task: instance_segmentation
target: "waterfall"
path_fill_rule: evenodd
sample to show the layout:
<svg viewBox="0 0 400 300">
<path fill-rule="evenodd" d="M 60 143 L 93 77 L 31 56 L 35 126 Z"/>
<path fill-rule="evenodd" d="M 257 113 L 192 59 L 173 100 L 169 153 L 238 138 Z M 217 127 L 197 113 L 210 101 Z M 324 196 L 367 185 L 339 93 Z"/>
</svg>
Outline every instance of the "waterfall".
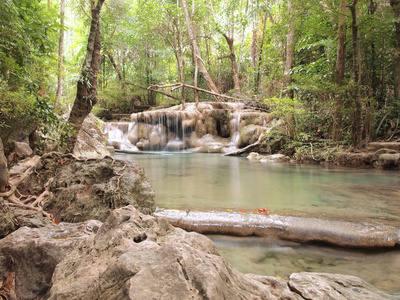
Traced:
<svg viewBox="0 0 400 300">
<path fill-rule="evenodd" d="M 240 135 L 240 124 L 242 112 L 241 111 L 237 111 L 233 113 L 232 123 L 231 127 L 232 129 L 231 140 L 231 144 L 236 147 L 238 147 Z"/>
<path fill-rule="evenodd" d="M 109 143 L 117 150 L 132 151 L 185 151 L 189 150 L 195 152 L 228 152 L 238 147 L 240 136 L 240 131 L 250 126 L 266 127 L 274 117 L 252 110 L 245 109 L 242 103 L 203 102 L 197 106 L 193 103 L 188 103 L 183 111 L 181 105 L 161 110 L 144 112 L 131 115 L 131 122 L 111 122 L 105 123 L 103 132 L 107 135 Z"/>
</svg>

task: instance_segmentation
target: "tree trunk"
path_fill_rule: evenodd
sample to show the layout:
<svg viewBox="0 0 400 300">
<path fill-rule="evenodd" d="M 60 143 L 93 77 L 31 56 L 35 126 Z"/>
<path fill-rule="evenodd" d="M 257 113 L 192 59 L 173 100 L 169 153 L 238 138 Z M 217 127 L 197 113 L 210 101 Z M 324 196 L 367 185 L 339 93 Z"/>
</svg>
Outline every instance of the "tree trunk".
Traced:
<svg viewBox="0 0 400 300">
<path fill-rule="evenodd" d="M 336 67 L 336 82 L 339 87 L 344 87 L 345 69 L 345 59 L 346 55 L 345 51 L 346 49 L 345 45 L 346 39 L 346 18 L 345 14 L 347 9 L 346 6 L 346 0 L 341 0 L 339 8 L 339 17 L 338 40 L 337 58 Z M 342 139 L 342 132 L 343 126 L 342 122 L 343 96 L 343 91 L 340 91 L 335 99 L 334 108 L 333 137 L 332 135 L 333 141 L 337 142 Z"/>
<path fill-rule="evenodd" d="M 226 41 L 230 50 L 230 55 L 228 56 L 231 61 L 233 79 L 234 81 L 234 86 L 236 96 L 241 94 L 240 80 L 239 77 L 239 69 L 236 61 L 236 57 L 234 49 L 233 40 L 234 39 L 227 36 L 227 35 L 220 31 L 218 31 L 222 34 Z"/>
<path fill-rule="evenodd" d="M 62 101 L 63 89 L 63 77 L 64 73 L 63 66 L 64 42 L 64 36 L 65 34 L 63 28 L 61 28 L 60 32 L 59 45 L 59 49 L 58 76 L 58 80 L 57 91 L 56 95 L 57 99 L 56 108 L 59 109 Z M 62 27 L 63 27 L 65 23 L 65 0 L 61 0 L 60 7 L 60 23 Z"/>
<path fill-rule="evenodd" d="M 352 35 L 353 43 L 352 41 L 353 49 L 353 80 L 355 85 L 353 95 L 355 103 L 354 110 L 354 116 L 352 132 L 353 143 L 353 147 L 356 148 L 360 147 L 362 138 L 362 103 L 360 91 L 361 76 L 360 75 L 360 54 L 358 34 L 357 16 L 356 11 L 356 7 L 358 0 L 354 0 L 352 5 L 348 6 L 351 12 L 352 18 Z"/>
<path fill-rule="evenodd" d="M 283 85 L 287 90 L 292 80 L 292 76 L 289 74 L 292 68 L 293 68 L 294 54 L 294 40 L 295 34 L 294 13 L 295 13 L 293 5 L 291 1 L 288 1 L 289 12 L 290 14 L 289 27 L 289 31 L 287 37 L 287 48 L 286 61 L 283 79 Z M 293 91 L 288 89 L 285 93 L 288 97 L 293 98 Z"/>
<path fill-rule="evenodd" d="M 399 115 L 400 113 L 400 21 L 395 22 L 395 35 L 397 47 L 395 51 L 393 60 L 394 68 L 395 96 L 397 103 L 399 106 Z M 396 20 L 399 20 L 400 16 L 400 0 L 390 0 L 390 4 L 393 9 L 394 14 L 396 18 Z"/>
<path fill-rule="evenodd" d="M 262 33 L 260 46 L 258 54 L 257 64 L 256 65 L 255 80 L 254 89 L 255 93 L 257 93 L 259 89 L 259 86 L 261 78 L 261 70 L 262 58 L 263 48 L 265 33 L 266 24 L 267 20 L 268 12 L 267 12 L 264 18 L 263 23 L 263 28 Z"/>
<path fill-rule="evenodd" d="M 4 154 L 4 151 L 2 139 L 0 136 L 0 192 L 5 192 L 5 189 L 8 183 L 9 175 L 8 169 L 7 166 L 7 162 L 6 158 Z"/>
<path fill-rule="evenodd" d="M 79 132 L 82 126 L 82 123 L 98 100 L 97 95 L 97 78 L 99 70 L 101 57 L 100 22 L 100 14 L 102 6 L 105 0 L 98 0 L 97 5 L 96 5 L 94 0 L 91 0 L 92 7 L 91 12 L 92 17 L 90 31 L 88 38 L 87 53 L 82 69 L 81 77 L 77 84 L 77 91 L 76 98 L 69 117 L 68 121 L 72 128 L 72 130 L 66 140 L 66 145 L 67 147 L 66 152 L 73 152 Z"/>
<path fill-rule="evenodd" d="M 240 40 L 241 40 L 240 54 L 238 66 L 239 73 L 240 73 L 242 61 L 243 61 L 244 44 L 245 38 L 245 31 L 246 27 L 245 23 L 243 23 L 242 28 L 241 36 Z M 249 0 L 246 1 L 246 5 L 245 14 L 243 15 L 247 16 L 249 5 Z"/>
<path fill-rule="evenodd" d="M 187 3 L 186 5 L 186 0 L 182 0 L 182 6 L 184 11 L 189 37 L 191 40 L 193 50 L 193 54 L 194 60 L 198 62 L 197 63 L 202 74 L 208 85 L 209 89 L 216 93 L 219 93 L 217 88 L 214 82 L 209 74 L 203 61 L 197 44 L 194 28 L 188 12 Z"/>
<path fill-rule="evenodd" d="M 112 55 L 109 51 L 107 51 L 107 55 L 110 61 L 114 68 L 120 82 L 123 82 L 123 77 L 120 71 L 120 69 L 116 62 L 115 61 L 113 56 Z"/>
</svg>

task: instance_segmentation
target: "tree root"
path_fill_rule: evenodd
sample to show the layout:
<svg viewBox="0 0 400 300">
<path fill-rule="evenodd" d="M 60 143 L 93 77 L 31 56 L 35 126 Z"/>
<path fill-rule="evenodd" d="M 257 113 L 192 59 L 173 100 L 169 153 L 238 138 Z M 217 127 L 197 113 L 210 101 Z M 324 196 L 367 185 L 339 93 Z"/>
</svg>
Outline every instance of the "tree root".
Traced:
<svg viewBox="0 0 400 300">
<path fill-rule="evenodd" d="M 118 199 L 120 200 L 120 195 L 119 191 L 120 187 L 120 181 L 123 176 L 124 176 L 124 174 L 120 174 L 120 172 L 124 171 L 127 165 L 125 163 L 124 165 L 118 173 L 115 174 L 119 176 L 117 180 L 117 188 L 113 191 L 115 192 L 113 193 L 118 195 Z"/>
<path fill-rule="evenodd" d="M 33 173 L 36 173 L 35 168 L 40 159 L 40 156 L 35 156 L 24 164 L 29 167 L 22 173 L 10 178 L 9 182 L 11 187 L 9 191 L 0 193 L 0 197 L 4 197 L 8 201 L 10 205 L 18 207 L 29 210 L 34 210 L 39 212 L 51 221 L 55 222 L 54 217 L 49 213 L 43 210 L 42 206 L 45 200 L 50 194 L 50 188 L 53 178 L 51 178 L 47 181 L 45 185 L 45 189 L 39 196 L 27 195 L 22 195 L 18 190 L 18 186 L 28 177 Z M 48 157 L 54 155 L 54 153 L 48 153 L 43 157 Z M 20 196 L 19 198 L 16 196 L 17 192 Z M 27 199 L 20 200 L 24 198 Z"/>
</svg>

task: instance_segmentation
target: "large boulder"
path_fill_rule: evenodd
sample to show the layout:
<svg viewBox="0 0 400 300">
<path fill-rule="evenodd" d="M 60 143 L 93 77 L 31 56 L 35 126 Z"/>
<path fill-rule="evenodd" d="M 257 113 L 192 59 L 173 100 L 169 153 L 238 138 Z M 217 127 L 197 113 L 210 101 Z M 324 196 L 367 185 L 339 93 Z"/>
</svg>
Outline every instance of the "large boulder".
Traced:
<svg viewBox="0 0 400 300">
<path fill-rule="evenodd" d="M 50 225 L 46 227 L 32 229 L 27 227 L 22 227 L 9 235 L 0 241 L 0 282 L 6 278 L 13 272 L 15 272 L 15 288 L 19 299 L 47 299 L 47 294 L 49 290 L 53 273 L 57 265 L 65 256 L 86 239 L 99 229 L 102 223 L 97 221 L 89 221 L 77 224 L 63 223 L 56 225 Z"/>
<path fill-rule="evenodd" d="M 194 233 L 189 233 L 169 225 L 166 220 L 141 214 L 131 206 L 113 211 L 96 235 L 84 241 L 82 245 L 70 253 L 56 268 L 53 276 L 49 299 L 72 299 L 191 299 L 303 299 L 302 294 L 307 287 L 300 287 L 302 275 L 293 276 L 293 283 L 278 278 L 243 274 L 232 268 L 218 253 L 214 245 L 207 237 Z M 339 290 L 349 296 L 366 295 L 376 299 L 390 299 L 389 295 L 380 292 L 359 279 L 355 280 L 349 276 L 341 276 L 337 281 L 343 282 L 344 287 Z M 337 287 L 334 275 L 327 281 L 322 273 L 313 281 L 309 281 L 308 289 L 319 290 L 320 299 L 341 299 L 331 297 L 331 291 Z M 324 288 L 320 288 L 315 282 L 326 282 Z M 296 286 L 300 292 L 289 287 Z"/>
<path fill-rule="evenodd" d="M 96 118 L 93 114 L 89 114 L 87 118 L 83 121 L 82 127 L 79 133 L 77 138 L 77 142 L 74 149 L 74 154 L 78 156 L 91 157 L 101 157 L 106 155 L 110 155 L 110 151 L 106 148 L 107 141 L 106 136 L 102 133 L 103 123 L 100 119 Z"/>
<path fill-rule="evenodd" d="M 291 290 L 299 294 L 305 299 L 331 299 L 340 300 L 377 299 L 395 299 L 398 297 L 393 297 L 376 289 L 358 277 L 335 274 L 311 273 L 293 273 L 289 279 L 289 285 Z"/>
<path fill-rule="evenodd" d="M 9 209 L 8 205 L 4 202 L 4 198 L 0 197 L 0 238 L 4 237 L 15 230 L 15 223 L 14 216 L 13 212 Z"/>
<path fill-rule="evenodd" d="M 264 127 L 259 125 L 254 125 L 253 124 L 242 127 L 240 131 L 240 136 L 239 140 L 238 145 L 239 148 L 243 148 L 248 145 L 255 143 L 259 138 L 261 134 L 265 133 L 268 130 Z"/>
<path fill-rule="evenodd" d="M 142 167 L 132 162 L 126 162 L 107 157 L 100 159 L 79 159 L 70 155 L 62 155 L 58 153 L 50 153 L 41 157 L 35 167 L 35 171 L 18 187 L 21 193 L 32 195 L 40 195 L 44 190 L 46 185 L 50 185 L 49 190 L 49 195 L 43 207 L 47 211 L 55 216 L 59 221 L 72 222 L 80 222 L 92 219 L 104 221 L 113 209 L 128 205 L 133 205 L 143 213 L 150 214 L 155 211 L 155 194 L 148 180 Z"/>
</svg>

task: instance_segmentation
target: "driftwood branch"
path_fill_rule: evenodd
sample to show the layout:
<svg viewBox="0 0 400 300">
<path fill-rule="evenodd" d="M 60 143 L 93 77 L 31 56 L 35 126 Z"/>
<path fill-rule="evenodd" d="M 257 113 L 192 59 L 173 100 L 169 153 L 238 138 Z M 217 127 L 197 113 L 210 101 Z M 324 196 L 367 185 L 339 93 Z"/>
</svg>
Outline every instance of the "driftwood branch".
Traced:
<svg viewBox="0 0 400 300">
<path fill-rule="evenodd" d="M 179 98 L 174 96 L 171 94 L 155 89 L 154 89 L 150 87 L 146 87 L 136 84 L 137 83 L 126 82 L 126 84 L 132 85 L 143 89 L 152 91 L 158 93 L 162 94 L 176 100 L 180 100 Z"/>
<path fill-rule="evenodd" d="M 224 156 L 235 156 L 248 152 L 254 148 L 262 142 L 262 138 L 264 137 L 265 133 L 262 133 L 259 137 L 257 141 L 254 143 L 249 145 L 244 148 L 240 149 L 239 150 L 224 154 Z"/>
<path fill-rule="evenodd" d="M 173 99 L 178 100 L 182 100 L 177 97 L 176 97 L 169 93 L 158 90 L 157 88 L 172 88 L 172 90 L 175 90 L 179 88 L 187 88 L 195 90 L 201 92 L 220 98 L 231 100 L 238 102 L 247 103 L 252 103 L 257 102 L 254 100 L 235 97 L 229 96 L 222 94 L 217 93 L 194 86 L 182 83 L 178 83 L 167 85 L 152 85 L 148 87 L 145 87 L 135 83 L 127 82 L 126 84 L 132 85 L 140 88 L 156 92 L 167 96 Z M 268 110 L 264 108 L 250 105 L 245 105 L 246 107 L 262 111 L 268 112 Z"/>
</svg>

